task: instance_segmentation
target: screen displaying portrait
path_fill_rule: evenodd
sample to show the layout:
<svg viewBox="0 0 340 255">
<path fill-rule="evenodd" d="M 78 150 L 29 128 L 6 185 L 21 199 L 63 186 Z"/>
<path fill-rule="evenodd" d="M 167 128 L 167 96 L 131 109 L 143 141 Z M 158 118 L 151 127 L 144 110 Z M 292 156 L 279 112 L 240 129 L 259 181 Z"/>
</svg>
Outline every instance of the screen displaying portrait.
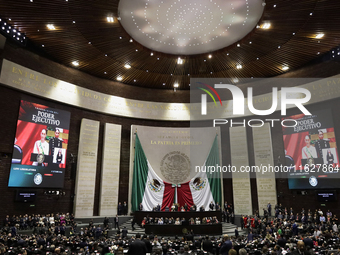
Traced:
<svg viewBox="0 0 340 255">
<path fill-rule="evenodd" d="M 70 112 L 65 111 L 38 104 L 21 100 L 21 102 L 12 157 L 12 161 L 8 186 L 11 187 L 32 187 L 55 188 L 62 188 L 64 184 L 64 180 L 69 131 L 70 117 Z"/>
<path fill-rule="evenodd" d="M 337 145 L 331 111 L 329 108 L 324 110 L 314 111 L 312 115 L 308 116 L 301 114 L 287 117 L 284 119 L 292 119 L 296 121 L 297 125 L 293 127 L 283 127 L 283 136 L 285 152 L 285 162 L 290 170 L 288 178 L 289 189 L 311 189 L 340 188 L 340 184 L 338 180 L 340 173 Z"/>
</svg>

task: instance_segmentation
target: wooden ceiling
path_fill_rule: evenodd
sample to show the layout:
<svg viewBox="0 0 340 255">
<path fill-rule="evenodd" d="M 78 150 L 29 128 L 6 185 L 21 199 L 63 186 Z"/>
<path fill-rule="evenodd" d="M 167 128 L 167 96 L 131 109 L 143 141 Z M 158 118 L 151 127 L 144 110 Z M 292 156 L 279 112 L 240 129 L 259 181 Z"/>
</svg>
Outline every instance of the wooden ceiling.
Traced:
<svg viewBox="0 0 340 255">
<path fill-rule="evenodd" d="M 117 75 L 124 77 L 121 82 L 137 86 L 162 89 L 172 89 L 175 82 L 179 84 L 179 89 L 189 89 L 190 77 L 228 77 L 232 78 L 271 77 L 284 73 L 282 66 L 289 66 L 289 71 L 301 67 L 312 60 L 340 44 L 340 1 L 332 0 L 267 0 L 265 10 L 260 24 L 266 21 L 271 22 L 271 28 L 267 30 L 256 28 L 239 42 L 224 49 L 211 53 L 213 58 L 208 58 L 208 54 L 189 56 L 180 56 L 185 60 L 181 66 L 177 64 L 177 56 L 153 52 L 153 56 L 149 55 L 152 51 L 140 45 L 136 41 L 130 42 L 130 37 L 124 30 L 117 19 L 112 23 L 108 23 L 106 18 L 109 14 L 117 18 L 118 0 L 98 0 L 94 1 L 78 0 L 55 0 L 51 1 L 41 0 L 0 0 L 0 18 L 5 19 L 25 34 L 29 40 L 52 58 L 65 65 L 72 67 L 72 61 L 79 60 L 79 66 L 75 68 L 93 75 L 107 79 L 116 80 Z M 324 37 L 320 39 L 314 39 L 317 33 L 325 33 Z M 48 30 L 46 24 L 54 24 L 56 30 Z M 125 62 L 131 65 L 130 70 L 124 67 Z M 238 64 L 242 65 L 241 69 L 235 68 Z"/>
</svg>

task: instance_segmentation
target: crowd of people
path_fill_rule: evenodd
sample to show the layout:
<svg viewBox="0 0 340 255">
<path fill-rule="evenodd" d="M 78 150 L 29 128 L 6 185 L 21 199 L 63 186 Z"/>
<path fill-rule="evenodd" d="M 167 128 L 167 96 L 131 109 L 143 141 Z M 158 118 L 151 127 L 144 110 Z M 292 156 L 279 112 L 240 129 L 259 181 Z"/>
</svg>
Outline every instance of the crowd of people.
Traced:
<svg viewBox="0 0 340 255">
<path fill-rule="evenodd" d="M 187 221 L 185 217 L 180 219 L 179 217 L 175 218 L 171 217 L 167 218 L 168 217 L 155 217 L 155 218 L 148 216 L 149 217 L 144 217 L 144 218 L 141 223 L 141 227 L 143 227 L 148 224 L 155 224 L 162 225 L 166 224 L 171 225 L 191 225 L 210 224 L 216 224 L 220 222 L 216 216 L 210 217 L 203 217 L 202 219 L 199 217 L 193 218 L 193 217 L 188 220 Z"/>
<path fill-rule="evenodd" d="M 321 254 L 340 254 L 340 237 L 338 227 L 338 219 L 328 210 L 324 212 L 320 209 L 315 212 L 309 210 L 296 212 L 290 207 L 288 215 L 294 214 L 295 218 L 280 217 L 286 214 L 286 209 L 277 205 L 274 214 L 270 216 L 267 206 L 265 216 L 260 216 L 257 211 L 253 216 L 243 216 L 240 221 L 242 228 L 247 230 L 247 235 L 239 235 L 236 227 L 234 236 L 197 236 L 193 231 L 189 231 L 186 235 L 180 238 L 176 237 L 166 238 L 149 235 L 141 236 L 137 234 L 128 238 L 127 231 L 119 230 L 112 236 L 108 235 L 108 220 L 104 221 L 104 226 L 95 226 L 91 220 L 87 228 L 78 228 L 71 214 L 60 214 L 45 216 L 32 215 L 29 220 L 27 215 L 20 217 L 6 217 L 0 236 L 0 254 L 76 254 L 81 255 L 93 254 L 97 255 L 114 254 L 166 254 L 210 254 L 235 255 L 258 254 L 283 255 L 287 254 L 298 255 Z M 37 232 L 30 235 L 20 235 L 12 232 L 9 228 L 20 225 L 20 218 L 25 218 L 27 222 L 33 222 L 32 228 L 41 224 L 46 225 L 45 231 Z M 59 227 L 69 223 L 72 230 L 69 235 L 55 230 L 56 223 Z M 314 216 L 316 212 L 318 217 L 307 217 L 307 221 L 302 219 L 303 214 Z M 171 219 L 172 224 L 181 223 L 181 219 Z M 153 223 L 158 225 L 161 218 L 153 218 Z M 203 224 L 203 219 L 197 223 L 195 219 L 189 219 L 195 224 Z M 32 226 L 27 223 L 28 229 Z"/>
</svg>

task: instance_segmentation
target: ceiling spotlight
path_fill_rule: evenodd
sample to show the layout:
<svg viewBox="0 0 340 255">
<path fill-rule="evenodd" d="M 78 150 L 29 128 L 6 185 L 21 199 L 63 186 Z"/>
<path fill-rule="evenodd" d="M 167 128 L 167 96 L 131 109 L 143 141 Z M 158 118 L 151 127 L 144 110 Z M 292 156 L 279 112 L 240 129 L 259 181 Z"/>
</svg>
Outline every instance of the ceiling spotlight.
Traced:
<svg viewBox="0 0 340 255">
<path fill-rule="evenodd" d="M 320 39 L 324 37 L 324 33 L 320 33 L 315 36 L 316 39 Z"/>
<path fill-rule="evenodd" d="M 238 69 L 242 69 L 242 65 L 239 64 L 235 67 Z"/>
<path fill-rule="evenodd" d="M 180 56 L 177 60 L 177 64 L 183 64 L 183 59 L 180 58 Z"/>
<path fill-rule="evenodd" d="M 153 56 L 153 53 L 151 51 L 150 56 Z"/>
<path fill-rule="evenodd" d="M 179 86 L 179 84 L 178 83 L 174 83 L 174 88 L 178 88 Z"/>
<path fill-rule="evenodd" d="M 212 56 L 213 55 L 209 54 L 208 58 L 212 58 Z"/>
<path fill-rule="evenodd" d="M 263 23 L 260 27 L 263 29 L 269 29 L 271 27 L 271 23 L 267 22 Z"/>
<path fill-rule="evenodd" d="M 47 24 L 47 28 L 50 30 L 55 30 L 55 26 L 52 24 Z"/>
<path fill-rule="evenodd" d="M 114 22 L 114 18 L 111 16 L 107 16 L 107 22 L 112 23 Z"/>
<path fill-rule="evenodd" d="M 77 66 L 79 66 L 79 61 L 74 61 L 73 60 L 72 65 Z"/>
<path fill-rule="evenodd" d="M 285 71 L 286 71 L 290 68 L 287 66 L 282 66 L 282 70 Z"/>
<path fill-rule="evenodd" d="M 133 39 L 130 39 L 129 42 L 132 43 L 133 41 Z"/>
<path fill-rule="evenodd" d="M 124 66 L 126 69 L 130 69 L 132 67 L 128 64 L 126 64 Z"/>
<path fill-rule="evenodd" d="M 116 80 L 121 81 L 122 81 L 123 78 L 120 76 L 119 75 L 116 79 Z"/>
<path fill-rule="evenodd" d="M 167 83 L 163 83 L 163 86 L 167 85 L 165 84 Z"/>
<path fill-rule="evenodd" d="M 237 44 L 237 47 L 240 47 L 240 44 Z"/>
</svg>

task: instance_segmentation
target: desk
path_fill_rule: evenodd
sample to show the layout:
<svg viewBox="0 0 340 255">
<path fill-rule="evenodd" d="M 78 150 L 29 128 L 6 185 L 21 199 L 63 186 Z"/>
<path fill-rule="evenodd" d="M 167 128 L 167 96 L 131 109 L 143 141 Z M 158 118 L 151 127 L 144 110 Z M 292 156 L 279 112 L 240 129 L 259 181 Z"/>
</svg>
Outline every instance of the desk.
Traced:
<svg viewBox="0 0 340 255">
<path fill-rule="evenodd" d="M 188 233 L 191 229 L 193 230 L 195 235 L 197 234 L 202 235 L 221 235 L 222 233 L 222 225 L 223 224 L 219 223 L 217 224 L 211 224 L 191 225 L 185 226 L 179 225 L 167 224 L 163 225 L 153 224 L 149 224 L 145 225 L 145 234 L 149 234 L 153 233 L 154 235 L 165 236 L 179 235 L 183 235 L 185 231 L 182 229 L 186 229 Z"/>
</svg>

